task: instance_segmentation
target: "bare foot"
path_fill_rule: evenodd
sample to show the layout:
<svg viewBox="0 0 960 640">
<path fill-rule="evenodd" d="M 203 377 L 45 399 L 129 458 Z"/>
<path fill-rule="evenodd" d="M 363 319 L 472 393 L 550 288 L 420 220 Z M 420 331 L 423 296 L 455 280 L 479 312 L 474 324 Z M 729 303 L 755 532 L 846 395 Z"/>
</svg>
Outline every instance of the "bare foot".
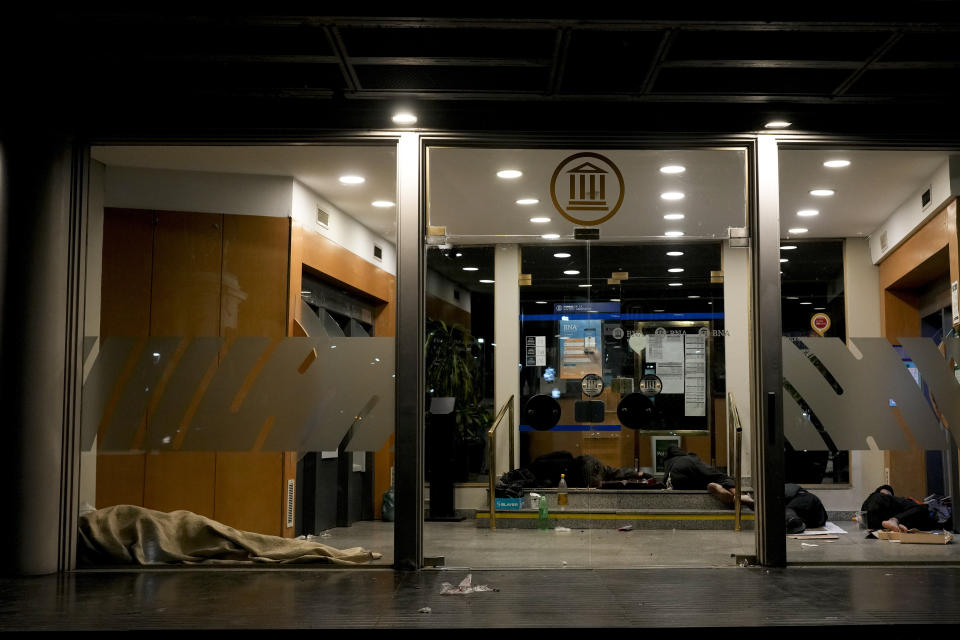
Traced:
<svg viewBox="0 0 960 640">
<path fill-rule="evenodd" d="M 884 529 L 896 532 L 905 532 L 908 530 L 904 526 L 899 524 L 898 520 L 896 518 L 892 518 L 882 522 L 882 526 Z"/>
<path fill-rule="evenodd" d="M 734 501 L 734 494 L 718 483 L 708 483 L 707 488 L 708 492 L 716 498 L 725 504 L 732 504 Z"/>
</svg>

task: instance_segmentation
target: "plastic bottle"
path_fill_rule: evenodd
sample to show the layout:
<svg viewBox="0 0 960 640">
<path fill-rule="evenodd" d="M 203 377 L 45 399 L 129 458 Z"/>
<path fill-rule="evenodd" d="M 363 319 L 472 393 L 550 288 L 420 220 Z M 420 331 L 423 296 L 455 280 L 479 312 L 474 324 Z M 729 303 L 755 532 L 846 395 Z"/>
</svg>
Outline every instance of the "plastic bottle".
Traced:
<svg viewBox="0 0 960 640">
<path fill-rule="evenodd" d="M 537 526 L 538 530 L 545 530 L 549 529 L 548 501 L 546 495 L 541 495 L 539 499 L 539 514 Z"/>
<path fill-rule="evenodd" d="M 565 478 L 565 474 L 561 474 L 561 477 L 558 485 L 558 489 L 557 500 L 558 506 L 562 507 L 568 505 L 567 484 Z"/>
</svg>

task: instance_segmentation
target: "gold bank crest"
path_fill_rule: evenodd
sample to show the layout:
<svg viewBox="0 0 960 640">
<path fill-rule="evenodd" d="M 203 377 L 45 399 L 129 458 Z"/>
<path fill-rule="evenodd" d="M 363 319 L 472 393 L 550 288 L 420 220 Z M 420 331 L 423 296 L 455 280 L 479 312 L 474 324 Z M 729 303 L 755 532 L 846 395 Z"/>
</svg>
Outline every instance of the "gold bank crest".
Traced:
<svg viewBox="0 0 960 640">
<path fill-rule="evenodd" d="M 598 225 L 608 220 L 616 214 L 623 202 L 625 189 L 622 174 L 616 165 L 603 155 L 590 152 L 583 152 L 570 155 L 558 165 L 551 178 L 550 192 L 553 203 L 558 212 L 573 223 L 586 226 Z"/>
</svg>

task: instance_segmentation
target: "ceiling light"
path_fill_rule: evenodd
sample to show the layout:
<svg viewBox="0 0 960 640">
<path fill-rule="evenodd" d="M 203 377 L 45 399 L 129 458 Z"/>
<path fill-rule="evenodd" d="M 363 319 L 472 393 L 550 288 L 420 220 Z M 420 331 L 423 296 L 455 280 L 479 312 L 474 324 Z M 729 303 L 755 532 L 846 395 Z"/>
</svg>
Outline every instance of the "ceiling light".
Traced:
<svg viewBox="0 0 960 640">
<path fill-rule="evenodd" d="M 779 259 L 780 263 L 783 263 L 788 262 L 788 259 L 786 258 L 781 258 Z"/>
<path fill-rule="evenodd" d="M 692 299 L 696 299 L 701 297 L 698 295 L 688 295 L 688 298 Z"/>
<path fill-rule="evenodd" d="M 581 285 L 577 285 L 581 288 L 588 288 L 593 286 L 590 284 L 579 284 Z"/>
<path fill-rule="evenodd" d="M 674 283 L 669 283 L 668 286 L 677 287 L 682 286 L 682 283 L 676 282 L 672 282 Z"/>
<path fill-rule="evenodd" d="M 462 257 L 463 254 L 459 252 L 458 251 L 455 255 L 455 257 Z"/>
<path fill-rule="evenodd" d="M 819 215 L 819 211 L 814 209 L 805 209 L 797 211 L 797 215 L 803 217 L 810 217 Z"/>
<path fill-rule="evenodd" d="M 831 189 L 814 189 L 809 192 L 812 196 L 821 197 L 826 197 L 835 195 L 835 190 Z"/>
<path fill-rule="evenodd" d="M 807 233 L 809 229 L 803 228 L 790 228 L 792 229 L 788 229 L 788 233 L 793 234 L 800 234 Z"/>
<path fill-rule="evenodd" d="M 579 275 L 579 270 L 565 270 L 563 273 L 566 275 Z"/>
<path fill-rule="evenodd" d="M 788 121 L 770 121 L 763 126 L 766 128 L 773 128 L 780 129 L 789 127 L 792 123 Z"/>
<path fill-rule="evenodd" d="M 660 168 L 660 172 L 666 174 L 677 174 L 685 172 L 686 168 L 680 165 L 668 165 Z"/>
<path fill-rule="evenodd" d="M 665 311 L 664 309 L 654 309 L 654 312 L 657 313 L 661 313 Z"/>
<path fill-rule="evenodd" d="M 353 175 L 345 175 L 339 177 L 339 181 L 344 184 L 360 184 L 366 181 L 364 177 Z"/>
<path fill-rule="evenodd" d="M 682 213 L 669 213 L 662 216 L 666 220 L 679 220 L 684 219 L 685 215 Z"/>
<path fill-rule="evenodd" d="M 530 222 L 535 223 L 546 223 L 551 221 L 551 218 L 547 217 L 541 217 L 536 217 L 530 218 Z"/>
<path fill-rule="evenodd" d="M 779 248 L 782 250 L 793 250 L 797 248 L 797 246 L 795 245 L 784 245 Z"/>
<path fill-rule="evenodd" d="M 786 299 L 789 300 L 798 300 L 799 298 L 795 296 L 787 296 Z"/>
<path fill-rule="evenodd" d="M 660 197 L 665 200 L 679 200 L 685 198 L 684 193 L 680 192 L 663 192 Z"/>
<path fill-rule="evenodd" d="M 684 252 L 678 251 L 671 251 L 666 253 L 667 256 L 671 256 L 673 257 L 680 256 L 684 255 Z"/>
<path fill-rule="evenodd" d="M 550 234 L 545 234 L 541 235 L 541 238 L 544 239 L 550 240 L 554 239 L 558 239 L 561 235 L 554 233 L 548 233 Z"/>
<path fill-rule="evenodd" d="M 682 268 L 672 268 L 668 269 L 668 272 L 673 273 L 679 273 L 684 272 L 684 269 Z"/>
<path fill-rule="evenodd" d="M 617 298 L 613 299 L 610 299 L 610 302 L 621 302 L 621 299 Z"/>
<path fill-rule="evenodd" d="M 820 311 L 825 310 L 825 307 L 815 307 L 814 310 L 816 310 Z"/>
<path fill-rule="evenodd" d="M 486 279 L 482 279 L 478 282 L 485 284 L 491 284 L 495 282 L 494 280 Z"/>
<path fill-rule="evenodd" d="M 811 305 L 814 303 L 807 301 L 803 301 L 805 302 L 801 302 L 798 304 L 805 305 Z"/>
<path fill-rule="evenodd" d="M 555 258 L 560 258 L 560 259 L 564 258 L 568 258 L 572 255 L 571 254 L 562 252 L 558 253 L 553 254 Z"/>
<path fill-rule="evenodd" d="M 533 198 L 523 198 L 517 200 L 515 204 L 522 205 L 531 205 L 538 204 L 540 200 Z"/>
<path fill-rule="evenodd" d="M 463 267 L 462 269 L 463 271 L 467 271 L 471 272 L 480 270 L 476 267 Z"/>
<path fill-rule="evenodd" d="M 497 172 L 497 176 L 504 179 L 515 179 L 520 177 L 524 174 L 521 171 L 512 169 L 502 170 Z"/>
<path fill-rule="evenodd" d="M 396 114 L 392 118 L 393 122 L 399 124 L 412 124 L 417 122 L 417 118 L 414 114 L 407 112 L 401 112 Z"/>
<path fill-rule="evenodd" d="M 395 206 L 395 203 L 391 201 L 382 200 L 372 201 L 372 206 L 380 208 L 386 208 Z"/>
<path fill-rule="evenodd" d="M 839 159 L 835 160 L 830 160 L 823 163 L 823 166 L 830 168 L 841 168 L 849 166 L 851 164 L 849 160 L 844 160 Z"/>
<path fill-rule="evenodd" d="M 667 231 L 666 230 L 665 235 L 669 237 L 676 237 L 683 236 L 685 232 L 679 231 Z"/>
<path fill-rule="evenodd" d="M 548 304 L 548 302 L 546 301 L 537 301 L 534 303 L 539 304 Z"/>
</svg>

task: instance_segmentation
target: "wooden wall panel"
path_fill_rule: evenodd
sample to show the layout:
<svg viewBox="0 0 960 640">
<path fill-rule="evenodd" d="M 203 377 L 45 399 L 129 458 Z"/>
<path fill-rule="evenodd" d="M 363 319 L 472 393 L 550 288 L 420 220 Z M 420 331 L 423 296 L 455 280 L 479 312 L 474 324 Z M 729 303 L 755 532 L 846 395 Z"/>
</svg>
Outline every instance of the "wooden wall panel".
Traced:
<svg viewBox="0 0 960 640">
<path fill-rule="evenodd" d="M 458 324 L 471 331 L 471 314 L 463 309 L 440 298 L 427 294 L 425 304 L 426 318 L 442 321 L 449 325 Z"/>
<path fill-rule="evenodd" d="M 222 292 L 220 310 L 220 336 L 227 338 L 238 336 L 262 336 L 277 338 L 286 336 L 286 328 L 288 279 L 289 225 L 288 219 L 252 216 L 224 215 L 223 223 Z"/>
<path fill-rule="evenodd" d="M 219 334 L 223 215 L 216 214 L 195 213 L 158 212 L 154 243 L 153 276 L 151 314 L 151 336 L 215 336 Z"/>
<path fill-rule="evenodd" d="M 97 455 L 96 478 L 96 508 L 125 504 L 143 506 L 144 501 L 145 454 L 102 453 Z"/>
<path fill-rule="evenodd" d="M 144 507 L 161 511 L 171 511 L 183 509 L 214 519 L 215 509 L 215 491 L 216 453 L 210 452 L 177 452 L 175 453 L 150 453 L 146 455 L 145 485 L 144 492 Z"/>
<path fill-rule="evenodd" d="M 252 453 L 248 452 L 216 452 L 215 494 L 215 519 L 236 529 L 278 536 L 283 535 L 282 523 L 284 496 L 278 484 L 283 475 L 283 453 L 275 452 Z"/>
<path fill-rule="evenodd" d="M 150 326 L 150 304 L 153 251 L 153 213 L 134 210 L 106 208 L 104 214 L 101 298 L 101 319 L 100 336 L 104 338 L 112 336 L 148 336 Z"/>
<path fill-rule="evenodd" d="M 890 484 L 898 496 L 911 496 L 921 500 L 928 495 L 926 488 L 926 467 L 925 452 L 921 450 L 910 450 L 906 451 L 885 451 L 885 466 L 890 470 Z M 874 487 L 865 488 L 866 491 L 872 491 Z"/>
</svg>

